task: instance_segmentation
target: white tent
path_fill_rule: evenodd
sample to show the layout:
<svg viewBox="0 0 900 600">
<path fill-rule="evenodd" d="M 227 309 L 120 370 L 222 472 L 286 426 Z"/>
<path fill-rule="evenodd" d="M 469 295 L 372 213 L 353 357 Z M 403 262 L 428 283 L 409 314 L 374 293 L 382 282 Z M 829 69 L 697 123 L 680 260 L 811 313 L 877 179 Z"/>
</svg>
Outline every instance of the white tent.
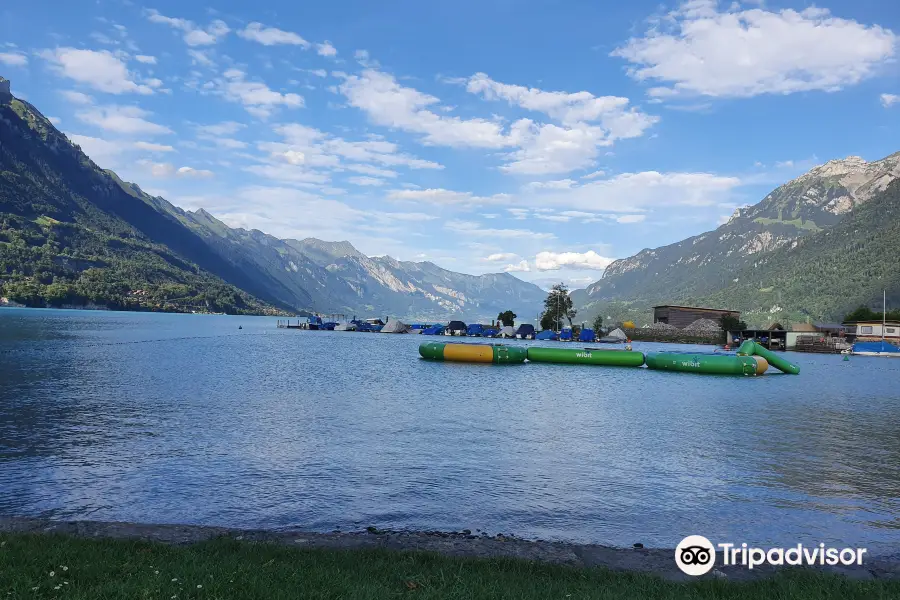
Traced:
<svg viewBox="0 0 900 600">
<path fill-rule="evenodd" d="M 511 326 L 504 326 L 500 331 L 495 337 L 502 338 L 516 338 L 516 329 Z"/>
<path fill-rule="evenodd" d="M 390 318 L 381 330 L 381 333 L 407 333 L 410 329 L 408 325 L 398 320 Z"/>
<path fill-rule="evenodd" d="M 606 337 L 615 338 L 622 340 L 627 340 L 627 336 L 622 329 L 618 328 L 609 333 Z"/>
</svg>

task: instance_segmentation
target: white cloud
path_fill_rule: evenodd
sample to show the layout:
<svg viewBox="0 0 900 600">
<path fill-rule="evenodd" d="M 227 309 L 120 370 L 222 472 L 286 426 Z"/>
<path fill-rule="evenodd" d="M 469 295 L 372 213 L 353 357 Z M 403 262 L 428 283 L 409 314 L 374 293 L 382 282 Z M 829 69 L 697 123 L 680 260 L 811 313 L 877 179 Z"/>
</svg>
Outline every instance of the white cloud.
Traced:
<svg viewBox="0 0 900 600">
<path fill-rule="evenodd" d="M 147 55 L 137 55 L 133 58 L 141 63 L 148 64 L 157 64 L 157 60 L 155 56 Z"/>
<path fill-rule="evenodd" d="M 562 125 L 536 123 L 529 119 L 520 119 L 505 129 L 501 120 L 479 118 L 465 119 L 447 115 L 438 98 L 401 85 L 390 75 L 369 67 L 360 75 L 346 75 L 338 90 L 347 97 L 349 104 L 364 111 L 374 123 L 423 135 L 421 142 L 428 145 L 492 148 L 518 148 L 505 156 L 509 162 L 501 167 L 506 173 L 541 174 L 563 173 L 591 165 L 598 152 L 598 147 L 612 144 L 615 139 L 637 136 L 659 119 L 627 108 L 627 98 L 606 97 L 598 98 L 586 92 L 572 94 L 545 91 L 497 83 L 481 73 L 468 80 L 467 90 L 490 99 L 504 99 L 514 104 L 541 112 L 561 121 Z"/>
<path fill-rule="evenodd" d="M 238 36 L 250 41 L 254 41 L 266 46 L 281 45 L 297 45 L 307 49 L 310 45 L 310 43 L 297 34 L 292 32 L 282 30 L 272 27 L 267 28 L 258 22 L 252 22 L 246 26 L 246 28 L 237 32 Z"/>
<path fill-rule="evenodd" d="M 526 184 L 526 189 L 536 190 L 545 189 L 557 190 L 562 189 L 569 189 L 578 183 L 571 179 L 562 179 L 564 180 L 546 181 L 537 181 Z"/>
<path fill-rule="evenodd" d="M 150 172 L 153 177 L 162 178 L 176 177 L 181 178 L 197 178 L 195 179 L 209 178 L 213 176 L 213 172 L 207 170 L 197 169 L 187 166 L 183 166 L 179 168 L 174 167 L 171 163 L 157 163 L 145 160 L 139 160 L 137 163 L 150 169 Z"/>
<path fill-rule="evenodd" d="M 46 118 L 54 125 L 58 126 L 62 121 L 59 117 L 56 117 L 50 116 Z"/>
<path fill-rule="evenodd" d="M 348 182 L 358 186 L 381 186 L 385 185 L 385 181 L 381 179 L 365 176 L 354 176 L 347 179 Z"/>
<path fill-rule="evenodd" d="M 214 67 L 215 63 L 210 56 L 211 50 L 207 51 L 194 49 L 188 49 L 187 52 L 192 60 L 192 64 L 208 67 Z"/>
<path fill-rule="evenodd" d="M 164 16 L 154 9 L 149 9 L 144 11 L 148 20 L 155 23 L 167 25 L 183 32 L 183 39 L 188 46 L 202 46 L 215 44 L 230 32 L 230 28 L 222 20 L 213 20 L 205 29 L 198 26 L 191 21 L 183 19 Z"/>
<path fill-rule="evenodd" d="M 315 70 L 310 70 L 306 71 L 318 77 L 324 78 L 328 76 L 328 72 L 324 69 L 317 69 Z"/>
<path fill-rule="evenodd" d="M 712 206 L 727 200 L 733 190 L 741 185 L 741 180 L 735 177 L 723 176 L 706 173 L 662 173 L 654 171 L 623 173 L 607 179 L 597 179 L 567 190 L 553 191 L 544 190 L 534 198 L 523 198 L 524 201 L 543 206 L 561 206 L 572 209 L 592 212 L 635 213 L 650 208 L 671 208 L 677 206 Z"/>
<path fill-rule="evenodd" d="M 502 262 L 513 261 L 520 258 L 519 254 L 511 253 L 502 253 L 495 253 L 481 259 L 479 259 L 483 262 Z"/>
<path fill-rule="evenodd" d="M 518 263 L 514 264 L 509 264 L 504 267 L 503 271 L 508 273 L 511 272 L 528 272 L 531 270 L 528 261 L 523 260 Z"/>
<path fill-rule="evenodd" d="M 511 197 L 506 194 L 498 194 L 487 197 L 476 196 L 469 192 L 461 192 L 438 188 L 434 189 L 415 189 L 391 190 L 388 194 L 389 199 L 394 200 L 416 202 L 439 205 L 453 205 L 476 206 L 487 204 L 502 204 L 510 201 Z"/>
<path fill-rule="evenodd" d="M 71 103 L 82 105 L 89 105 L 93 104 L 94 100 L 91 96 L 80 92 L 69 90 L 65 90 L 60 92 L 63 97 Z"/>
<path fill-rule="evenodd" d="M 559 214 L 542 214 L 538 213 L 533 216 L 538 219 L 554 222 L 567 222 L 571 220 L 570 216 Z"/>
<path fill-rule="evenodd" d="M 210 136 L 218 136 L 233 135 L 247 126 L 243 123 L 232 121 L 224 121 L 219 123 L 207 125 L 201 125 L 197 126 L 198 132 Z"/>
<path fill-rule="evenodd" d="M 113 53 L 106 51 L 83 50 L 67 47 L 41 51 L 40 56 L 49 62 L 56 72 L 75 81 L 88 85 L 100 91 L 113 94 L 135 93 L 148 95 L 153 93 L 153 86 L 139 82 L 133 73 L 129 72 L 125 63 Z"/>
<path fill-rule="evenodd" d="M 890 94 L 885 93 L 880 95 L 880 100 L 883 107 L 888 108 L 897 103 L 900 103 L 900 95 Z"/>
<path fill-rule="evenodd" d="M 224 80 L 219 80 L 219 85 L 226 99 L 243 104 L 246 111 L 255 116 L 262 118 L 267 118 L 272 115 L 276 108 L 280 106 L 295 108 L 304 106 L 304 98 L 296 93 L 280 93 L 269 88 L 265 83 L 246 81 L 244 72 L 237 69 L 229 69 L 224 74 Z"/>
<path fill-rule="evenodd" d="M 10 66 L 26 66 L 28 62 L 28 58 L 24 53 L 18 52 L 0 52 L 0 63 Z"/>
<path fill-rule="evenodd" d="M 460 220 L 449 220 L 444 225 L 445 228 L 462 235 L 477 237 L 485 237 L 499 239 L 530 238 L 529 239 L 540 240 L 555 239 L 554 235 L 550 233 L 545 233 L 519 229 L 505 229 L 483 228 L 478 223 Z"/>
<path fill-rule="evenodd" d="M 423 143 L 432 145 L 465 146 L 492 148 L 500 148 L 511 145 L 510 139 L 502 133 L 502 128 L 498 123 L 483 119 L 464 119 L 436 114 L 427 108 L 439 104 L 438 98 L 401 85 L 392 76 L 373 69 L 366 69 L 359 75 L 348 75 L 339 87 L 340 92 L 347 98 L 349 104 L 364 111 L 375 124 L 424 134 Z"/>
<path fill-rule="evenodd" d="M 133 144 L 135 148 L 148 151 L 155 152 L 175 152 L 174 146 L 141 141 L 138 141 Z"/>
<path fill-rule="evenodd" d="M 557 270 L 564 268 L 586 270 L 603 270 L 615 260 L 601 256 L 594 251 L 591 250 L 583 253 L 569 252 L 558 253 L 548 252 L 541 252 L 536 255 L 535 260 L 535 266 L 538 271 Z"/>
<path fill-rule="evenodd" d="M 630 223 L 637 223 L 642 222 L 646 219 L 646 215 L 642 214 L 629 214 L 627 215 L 623 215 L 616 218 L 617 222 L 625 224 Z"/>
<path fill-rule="evenodd" d="M 128 151 L 131 145 L 131 142 L 115 141 L 109 141 L 99 138 L 76 134 L 66 133 L 68 139 L 74 144 L 78 145 L 85 154 L 92 160 L 99 165 L 107 167 L 117 164 L 117 160 L 121 159 L 123 153 Z"/>
<path fill-rule="evenodd" d="M 337 49 L 328 41 L 324 42 L 316 45 L 317 52 L 320 56 L 327 57 L 333 57 L 337 55 Z"/>
<path fill-rule="evenodd" d="M 717 97 L 748 97 L 763 94 L 786 94 L 810 90 L 835 91 L 873 76 L 881 65 L 895 55 L 897 37 L 893 32 L 876 25 L 869 26 L 850 20 L 833 17 L 827 9 L 810 7 L 798 12 L 789 8 L 778 11 L 756 8 L 744 10 L 735 2 L 731 9 L 720 11 L 716 0 L 691 0 L 654 25 L 641 37 L 633 38 L 610 54 L 633 63 L 628 73 L 637 80 L 671 83 L 672 87 L 658 87 L 648 90 L 651 96 L 665 98 L 680 95 L 703 95 Z"/>
<path fill-rule="evenodd" d="M 582 176 L 581 178 L 586 180 L 595 179 L 599 177 L 605 176 L 605 172 L 601 170 L 598 170 L 591 173 Z"/>
<path fill-rule="evenodd" d="M 172 130 L 165 126 L 154 123 L 145 119 L 151 113 L 135 106 L 126 106 L 110 105 L 90 108 L 76 113 L 76 117 L 83 122 L 96 126 L 108 131 L 124 134 L 146 134 L 151 135 L 172 133 Z"/>
</svg>

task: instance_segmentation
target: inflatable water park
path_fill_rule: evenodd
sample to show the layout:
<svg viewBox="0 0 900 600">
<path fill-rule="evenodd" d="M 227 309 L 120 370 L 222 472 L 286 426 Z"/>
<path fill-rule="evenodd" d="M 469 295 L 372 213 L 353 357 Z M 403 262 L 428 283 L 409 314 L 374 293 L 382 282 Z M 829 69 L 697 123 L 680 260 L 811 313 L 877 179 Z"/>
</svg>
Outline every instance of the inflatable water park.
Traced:
<svg viewBox="0 0 900 600">
<path fill-rule="evenodd" d="M 645 353 L 633 350 L 628 346 L 621 350 L 593 348 L 561 348 L 512 346 L 501 344 L 482 344 L 426 342 L 419 345 L 419 354 L 423 359 L 464 363 L 519 364 L 526 362 L 631 367 L 646 367 L 652 370 L 674 371 L 706 374 L 755 376 L 764 374 L 770 366 L 786 374 L 799 374 L 799 367 L 752 340 L 747 340 L 734 352 L 691 352 L 661 351 Z"/>
</svg>

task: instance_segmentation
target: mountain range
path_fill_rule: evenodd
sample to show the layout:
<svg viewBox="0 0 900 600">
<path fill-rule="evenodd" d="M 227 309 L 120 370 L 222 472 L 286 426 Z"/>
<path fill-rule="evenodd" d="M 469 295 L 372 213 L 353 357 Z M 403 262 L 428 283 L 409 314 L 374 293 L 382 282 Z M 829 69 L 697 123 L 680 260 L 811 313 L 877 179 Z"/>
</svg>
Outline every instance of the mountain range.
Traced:
<svg viewBox="0 0 900 600">
<path fill-rule="evenodd" d="M 259 231 L 229 227 L 204 210 L 185 211 L 96 165 L 32 105 L 11 95 L 8 80 L 0 80 L 0 294 L 30 305 L 74 305 L 93 304 L 141 310 L 209 310 L 231 312 L 315 312 L 365 316 L 396 316 L 409 319 L 442 320 L 456 316 L 491 320 L 504 310 L 533 315 L 546 295 L 542 289 L 506 273 L 473 276 L 445 270 L 432 263 L 397 261 L 390 257 L 367 257 L 347 242 L 281 239 Z"/>
<path fill-rule="evenodd" d="M 888 291 L 889 299 L 900 303 L 900 262 L 895 258 L 900 239 L 897 205 L 900 187 L 900 152 L 880 160 L 869 162 L 855 156 L 828 162 L 775 189 L 756 205 L 736 210 L 728 221 L 716 229 L 667 246 L 644 250 L 633 256 L 612 262 L 599 280 L 583 290 L 573 291 L 573 302 L 580 312 L 580 320 L 597 314 L 646 322 L 653 304 L 691 304 L 743 310 L 746 321 L 760 325 L 771 321 L 838 319 L 858 305 L 880 303 L 882 288 Z"/>
<path fill-rule="evenodd" d="M 243 313 L 341 313 L 351 316 L 393 316 L 415 320 L 490 319 L 507 308 L 526 318 L 538 312 L 546 292 L 507 273 L 474 276 L 449 271 L 429 262 L 406 262 L 387 257 L 367 257 L 346 241 L 280 239 L 259 231 L 229 227 L 204 210 L 186 211 L 95 164 L 31 104 L 11 95 L 8 81 L 0 77 L 0 295 L 33 306 L 95 305 L 134 310 L 190 310 Z M 596 283 L 571 293 L 580 321 L 591 321 L 597 313 L 613 321 L 649 322 L 653 304 L 693 304 L 741 310 L 747 322 L 838 319 L 861 304 L 880 308 L 881 290 L 886 289 L 891 307 L 900 303 L 900 153 L 869 163 L 858 157 L 830 161 L 774 190 L 758 203 L 738 210 L 717 229 L 613 262 Z"/>
</svg>

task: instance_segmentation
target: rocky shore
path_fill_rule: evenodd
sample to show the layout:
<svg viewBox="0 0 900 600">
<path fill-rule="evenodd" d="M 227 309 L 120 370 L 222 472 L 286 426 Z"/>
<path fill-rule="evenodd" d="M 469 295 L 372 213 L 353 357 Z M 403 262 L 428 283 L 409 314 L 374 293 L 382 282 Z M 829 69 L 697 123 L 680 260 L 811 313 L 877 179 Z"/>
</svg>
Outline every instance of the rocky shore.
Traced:
<svg viewBox="0 0 900 600">
<path fill-rule="evenodd" d="M 424 531 L 416 532 L 381 530 L 374 527 L 352 532 L 313 533 L 289 530 L 247 530 L 207 526 L 82 521 L 62 521 L 17 517 L 0 517 L 0 533 L 54 534 L 103 539 L 131 539 L 183 545 L 224 537 L 247 542 L 261 542 L 308 548 L 349 549 L 379 548 L 400 551 L 422 551 L 457 557 L 490 558 L 502 557 L 579 567 L 602 567 L 612 570 L 657 575 L 669 581 L 686 581 L 694 579 L 683 574 L 674 564 L 674 549 L 616 548 L 598 545 L 528 540 L 500 535 L 473 534 L 469 529 L 457 532 Z M 900 580 L 900 554 L 891 556 L 867 557 L 862 566 L 820 566 L 814 570 L 843 575 L 855 579 Z M 740 581 L 754 580 L 770 576 L 780 568 L 766 565 L 749 570 L 745 567 L 719 566 L 703 577 Z"/>
</svg>

